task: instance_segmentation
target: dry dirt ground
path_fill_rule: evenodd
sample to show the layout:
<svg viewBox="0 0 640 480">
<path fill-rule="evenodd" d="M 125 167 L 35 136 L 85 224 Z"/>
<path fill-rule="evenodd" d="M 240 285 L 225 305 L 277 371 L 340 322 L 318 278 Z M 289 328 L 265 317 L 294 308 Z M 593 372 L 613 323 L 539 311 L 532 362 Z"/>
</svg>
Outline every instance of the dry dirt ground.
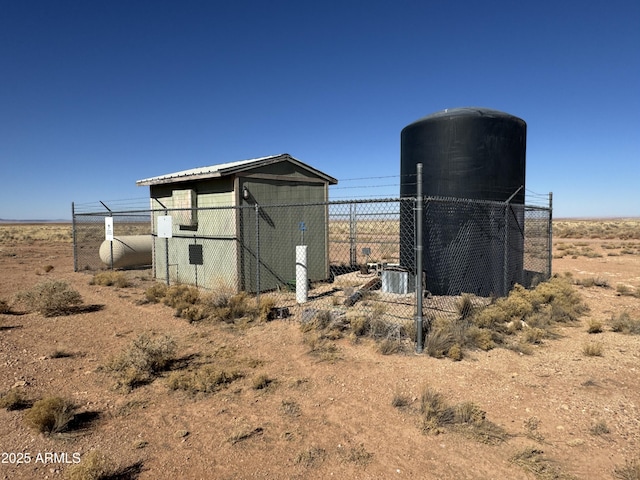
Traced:
<svg viewBox="0 0 640 480">
<path fill-rule="evenodd" d="M 545 340 L 530 356 L 499 348 L 486 352 L 469 352 L 461 362 L 412 354 L 382 356 L 369 341 L 337 340 L 340 358 L 333 362 L 321 361 L 309 353 L 296 318 L 267 322 L 240 329 L 217 324 L 185 322 L 170 307 L 140 302 L 150 283 L 145 272 L 132 272 L 134 287 L 119 288 L 90 285 L 91 274 L 73 272 L 71 244 L 36 241 L 0 244 L 0 301 L 45 279 L 65 280 L 81 293 L 85 305 L 100 306 L 76 314 L 46 318 L 36 313 L 0 315 L 0 394 L 16 387 L 32 400 L 55 394 L 74 401 L 86 422 L 71 432 L 46 437 L 24 424 L 25 410 L 0 410 L 0 479 L 63 478 L 74 461 L 86 459 L 87 452 L 97 450 L 107 457 L 121 478 L 156 479 L 234 479 L 257 478 L 284 479 L 510 479 L 569 478 L 598 480 L 616 478 L 615 470 L 640 459 L 640 336 L 615 333 L 605 325 L 611 317 L 625 311 L 637 319 L 640 315 L 640 298 L 617 294 L 618 283 L 640 286 L 640 248 L 635 253 L 608 257 L 602 240 L 581 240 L 603 257 L 567 256 L 554 260 L 554 273 L 571 272 L 575 278 L 598 276 L 609 280 L 610 288 L 577 286 L 591 310 L 577 323 L 558 329 L 558 339 Z M 186 362 L 232 362 L 244 376 L 216 393 L 194 395 L 169 389 L 166 374 L 127 393 L 114 388 L 114 377 L 102 367 L 142 332 L 171 335 L 178 344 L 177 354 Z M 510 437 L 498 445 L 485 444 L 456 432 L 423 434 L 417 412 L 420 395 L 428 384 L 450 403 L 473 402 L 486 412 L 487 419 L 504 428 Z M 601 343 L 603 356 L 585 356 L 582 349 L 586 342 Z M 536 463 L 524 466 L 513 459 L 524 451 L 535 452 Z M 596 335 L 587 333 L 588 319 L 602 320 L 605 331 Z M 265 389 L 254 389 L 253 381 L 262 374 L 273 380 Z M 402 394 L 412 401 L 402 409 L 392 405 L 392 400 Z M 30 454 L 30 463 L 16 464 L 17 454 Z M 593 430 L 597 424 L 606 425 L 607 434 Z M 55 352 L 68 354 L 57 359 Z"/>
</svg>

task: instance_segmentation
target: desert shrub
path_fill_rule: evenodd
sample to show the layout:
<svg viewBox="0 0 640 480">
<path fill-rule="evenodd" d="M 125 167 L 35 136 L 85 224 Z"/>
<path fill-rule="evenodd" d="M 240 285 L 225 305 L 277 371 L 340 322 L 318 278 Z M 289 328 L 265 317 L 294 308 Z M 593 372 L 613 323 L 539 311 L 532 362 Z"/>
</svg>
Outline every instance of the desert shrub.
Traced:
<svg viewBox="0 0 640 480">
<path fill-rule="evenodd" d="M 628 285 L 622 284 L 618 284 L 616 287 L 616 292 L 620 295 L 625 296 L 640 297 L 640 288 L 634 288 Z"/>
<path fill-rule="evenodd" d="M 473 325 L 468 328 L 466 332 L 466 344 L 472 347 L 477 348 L 481 350 L 488 351 L 496 347 L 494 340 L 494 336 L 490 330 L 484 329 Z"/>
<path fill-rule="evenodd" d="M 314 466 L 321 462 L 325 459 L 327 455 L 325 450 L 321 448 L 317 447 L 311 447 L 301 452 L 296 456 L 295 461 L 296 464 L 302 464 L 303 466 L 310 467 Z"/>
<path fill-rule="evenodd" d="M 214 320 L 221 321 L 227 323 L 232 323 L 236 320 L 245 317 L 255 318 L 258 314 L 258 310 L 245 291 L 233 294 L 226 292 L 217 292 L 203 300 L 208 317 Z M 265 309 L 267 308 L 265 303 Z"/>
<path fill-rule="evenodd" d="M 403 343 L 399 339 L 387 338 L 380 341 L 378 345 L 378 351 L 383 355 L 390 355 L 399 353 L 403 352 L 404 348 Z"/>
<path fill-rule="evenodd" d="M 590 319 L 588 323 L 587 330 L 588 333 L 591 334 L 601 333 L 603 331 L 602 326 L 603 328 L 602 324 L 603 323 L 598 320 L 594 319 Z"/>
<path fill-rule="evenodd" d="M 508 436 L 504 429 L 486 419 L 486 413 L 473 402 L 464 402 L 451 406 L 447 403 L 441 394 L 427 386 L 423 391 L 420 401 L 420 408 L 421 426 L 424 433 L 443 433 L 447 428 L 487 444 L 498 444 L 504 441 Z"/>
<path fill-rule="evenodd" d="M 25 422 L 30 426 L 42 433 L 58 433 L 67 429 L 74 416 L 75 406 L 71 402 L 60 397 L 46 397 L 36 402 L 25 414 Z"/>
<path fill-rule="evenodd" d="M 475 306 L 473 300 L 473 296 L 469 294 L 463 294 L 457 302 L 456 305 L 457 311 L 461 319 L 466 319 L 471 317 L 476 307 Z"/>
<path fill-rule="evenodd" d="M 182 390 L 191 393 L 212 393 L 217 391 L 243 376 L 240 372 L 221 370 L 211 365 L 205 365 L 193 370 L 172 372 L 167 381 L 169 388 L 173 390 Z"/>
<path fill-rule="evenodd" d="M 170 337 L 165 335 L 154 339 L 144 332 L 134 340 L 118 355 L 110 360 L 106 367 L 118 376 L 118 386 L 132 388 L 136 386 L 150 382 L 159 372 L 166 370 L 175 359 L 176 342 Z"/>
<path fill-rule="evenodd" d="M 166 294 L 168 289 L 167 285 L 160 283 L 155 283 L 145 290 L 144 294 L 147 301 L 153 303 L 158 303 L 162 301 Z"/>
<path fill-rule="evenodd" d="M 348 448 L 347 450 L 343 452 L 341 456 L 344 461 L 353 463 L 357 465 L 362 466 L 369 464 L 372 461 L 373 453 L 367 451 L 362 443 L 356 446 Z"/>
<path fill-rule="evenodd" d="M 423 391 L 420 401 L 420 411 L 422 423 L 422 428 L 424 432 L 440 433 L 440 427 L 454 423 L 455 415 L 454 409 L 449 406 L 442 395 L 427 386 Z"/>
<path fill-rule="evenodd" d="M 428 355 L 435 358 L 441 358 L 445 357 L 451 348 L 456 344 L 456 340 L 453 334 L 445 328 L 435 328 L 427 335 L 424 346 L 425 350 Z"/>
<path fill-rule="evenodd" d="M 97 450 L 93 450 L 82 456 L 80 463 L 70 466 L 65 472 L 65 480 L 104 480 L 110 477 L 112 470 L 109 459 L 104 454 Z"/>
<path fill-rule="evenodd" d="M 310 354 L 316 357 L 321 361 L 334 362 L 341 358 L 337 345 L 326 337 L 322 332 L 314 331 L 313 330 L 304 333 L 303 338 L 303 343 L 309 347 L 309 354 Z"/>
<path fill-rule="evenodd" d="M 7 410 L 19 410 L 27 406 L 28 402 L 21 391 L 13 389 L 1 395 L 0 396 L 0 408 L 3 408 Z"/>
<path fill-rule="evenodd" d="M 558 465 L 557 465 L 547 458 L 543 456 L 543 451 L 536 448 L 529 447 L 519 452 L 512 457 L 511 461 L 539 478 L 553 480 L 569 479 L 572 478 L 564 474 Z"/>
<path fill-rule="evenodd" d="M 6 301 L 0 299 L 0 314 L 7 314 L 11 312 L 11 309 L 9 305 Z"/>
<path fill-rule="evenodd" d="M 591 426 L 590 430 L 589 430 L 592 435 L 596 435 L 597 436 L 610 433 L 610 429 L 609 428 L 604 420 L 599 420 Z"/>
<path fill-rule="evenodd" d="M 624 311 L 617 316 L 612 316 L 610 324 L 612 331 L 620 333 L 631 334 L 640 334 L 640 319 L 632 319 L 628 312 Z"/>
<path fill-rule="evenodd" d="M 252 380 L 252 388 L 255 390 L 262 390 L 268 388 L 275 381 L 266 374 L 261 374 L 257 376 Z"/>
<path fill-rule="evenodd" d="M 602 343 L 594 342 L 588 342 L 583 345 L 582 353 L 586 356 L 603 356 L 603 347 Z"/>
<path fill-rule="evenodd" d="M 258 316 L 261 321 L 267 321 L 272 310 L 276 305 L 276 301 L 273 297 L 262 295 L 261 294 L 258 306 Z"/>
<path fill-rule="evenodd" d="M 184 304 L 176 309 L 176 316 L 183 318 L 189 321 L 190 323 L 205 320 L 208 316 L 206 308 L 201 305 L 194 305 Z"/>
<path fill-rule="evenodd" d="M 536 327 L 532 328 L 528 328 L 523 330 L 522 337 L 522 341 L 527 343 L 534 344 L 538 345 L 542 343 L 543 339 L 545 338 L 547 334 L 546 330 L 539 328 Z"/>
<path fill-rule="evenodd" d="M 102 453 L 96 450 L 92 450 L 81 457 L 80 463 L 72 465 L 65 471 L 64 479 L 69 480 L 102 480 L 133 479 L 138 478 L 143 468 L 143 462 L 137 462 L 126 466 L 116 467 L 110 459 Z"/>
<path fill-rule="evenodd" d="M 392 399 L 391 405 L 394 407 L 399 408 L 403 408 L 409 406 L 411 403 L 411 398 L 407 395 L 399 393 L 395 393 Z"/>
<path fill-rule="evenodd" d="M 127 277 L 123 272 L 115 271 L 105 271 L 103 272 L 99 272 L 95 274 L 90 282 L 91 285 L 110 286 L 115 286 L 119 288 L 125 288 L 131 285 Z"/>
<path fill-rule="evenodd" d="M 463 359 L 463 351 L 461 346 L 457 343 L 452 346 L 451 347 L 447 353 L 447 356 L 451 359 L 455 361 L 459 361 Z"/>
<path fill-rule="evenodd" d="M 38 312 L 47 317 L 66 314 L 70 313 L 74 307 L 82 303 L 82 299 L 80 293 L 70 287 L 67 282 L 54 280 L 47 280 L 36 285 L 29 290 L 19 292 L 16 296 L 16 301 L 25 305 L 32 310 Z"/>
<path fill-rule="evenodd" d="M 622 480 L 640 480 L 640 459 L 633 461 L 627 461 L 624 467 L 615 467 L 614 472 L 615 478 Z"/>
<path fill-rule="evenodd" d="M 528 418 L 524 422 L 524 427 L 526 431 L 526 436 L 531 439 L 540 442 L 544 442 L 544 436 L 537 430 L 540 424 L 540 420 L 537 417 L 533 416 Z"/>
<path fill-rule="evenodd" d="M 281 410 L 283 414 L 292 417 L 297 417 L 301 415 L 301 410 L 300 406 L 296 401 L 292 400 L 282 400 L 281 405 Z"/>
<path fill-rule="evenodd" d="M 162 300 L 165 305 L 178 309 L 181 308 L 196 304 L 199 298 L 199 290 L 193 286 L 182 284 L 178 284 L 169 286 Z"/>
</svg>

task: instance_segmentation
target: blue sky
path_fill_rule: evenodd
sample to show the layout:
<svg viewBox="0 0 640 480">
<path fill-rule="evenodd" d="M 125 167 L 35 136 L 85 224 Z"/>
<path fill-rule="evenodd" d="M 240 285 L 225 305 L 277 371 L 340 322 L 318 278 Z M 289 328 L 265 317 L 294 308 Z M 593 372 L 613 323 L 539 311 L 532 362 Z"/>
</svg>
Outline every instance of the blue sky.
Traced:
<svg viewBox="0 0 640 480">
<path fill-rule="evenodd" d="M 640 4 L 637 0 L 525 2 L 503 1 L 434 2 L 422 1 L 261 1 L 227 2 L 201 1 L 20 1 L 0 0 L 0 219 L 70 219 L 72 201 L 78 203 L 145 198 L 149 187 L 135 187 L 136 180 L 185 169 L 285 152 L 341 180 L 330 197 L 399 196 L 400 130 L 415 120 L 446 108 L 477 106 L 504 111 L 527 121 L 527 190 L 543 194 L 554 192 L 554 217 L 595 216 L 640 216 Z"/>
</svg>

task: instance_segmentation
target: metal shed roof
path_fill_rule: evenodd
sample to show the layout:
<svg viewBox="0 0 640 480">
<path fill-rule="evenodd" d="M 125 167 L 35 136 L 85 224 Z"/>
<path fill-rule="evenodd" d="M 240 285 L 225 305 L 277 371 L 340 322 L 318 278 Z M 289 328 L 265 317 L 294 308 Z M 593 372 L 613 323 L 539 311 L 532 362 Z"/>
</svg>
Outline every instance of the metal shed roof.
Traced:
<svg viewBox="0 0 640 480">
<path fill-rule="evenodd" d="M 325 180 L 331 185 L 339 183 L 336 179 L 298 160 L 288 154 L 282 154 L 238 161 L 197 168 L 185 170 L 177 172 L 135 181 L 137 186 L 146 186 L 173 183 L 183 181 L 222 177 L 253 169 L 259 167 L 280 162 L 290 162 L 304 169 Z"/>
</svg>

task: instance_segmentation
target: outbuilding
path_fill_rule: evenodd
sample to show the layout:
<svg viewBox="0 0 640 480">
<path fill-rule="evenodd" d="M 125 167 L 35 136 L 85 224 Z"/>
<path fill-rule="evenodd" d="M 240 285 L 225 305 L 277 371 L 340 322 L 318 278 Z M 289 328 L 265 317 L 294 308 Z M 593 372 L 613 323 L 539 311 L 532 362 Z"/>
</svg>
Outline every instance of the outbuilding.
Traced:
<svg viewBox="0 0 640 480">
<path fill-rule="evenodd" d="M 307 245 L 309 281 L 319 281 L 329 278 L 328 225 L 328 186 L 338 184 L 336 179 L 287 154 L 282 154 L 191 169 L 136 181 L 137 186 L 149 186 L 152 216 L 154 274 L 157 279 L 212 289 L 226 287 L 250 292 L 271 290 L 290 286 L 295 280 L 296 245 Z"/>
</svg>

